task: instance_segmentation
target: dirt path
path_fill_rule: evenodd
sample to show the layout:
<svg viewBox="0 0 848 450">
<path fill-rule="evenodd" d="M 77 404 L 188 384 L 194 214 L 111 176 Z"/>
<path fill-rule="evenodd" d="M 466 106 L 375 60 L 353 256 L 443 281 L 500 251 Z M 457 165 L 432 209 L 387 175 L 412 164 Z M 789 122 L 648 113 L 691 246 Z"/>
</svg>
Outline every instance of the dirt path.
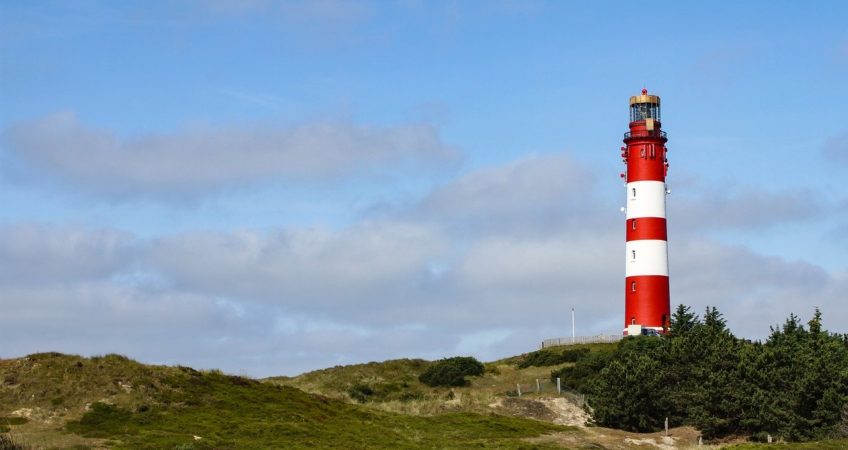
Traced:
<svg viewBox="0 0 848 450">
<path fill-rule="evenodd" d="M 581 446 L 591 443 L 599 448 L 612 449 L 674 450 L 693 449 L 714 449 L 720 446 L 706 445 L 698 446 L 699 431 L 691 427 L 672 428 L 666 437 L 665 432 L 649 433 L 635 433 L 600 427 L 586 426 L 590 417 L 582 408 L 562 397 L 522 398 L 509 397 L 499 399 L 488 406 L 500 413 L 553 422 L 557 424 L 578 427 L 580 432 L 557 433 L 530 439 L 531 442 L 548 443 L 555 443 L 570 447 Z"/>
</svg>

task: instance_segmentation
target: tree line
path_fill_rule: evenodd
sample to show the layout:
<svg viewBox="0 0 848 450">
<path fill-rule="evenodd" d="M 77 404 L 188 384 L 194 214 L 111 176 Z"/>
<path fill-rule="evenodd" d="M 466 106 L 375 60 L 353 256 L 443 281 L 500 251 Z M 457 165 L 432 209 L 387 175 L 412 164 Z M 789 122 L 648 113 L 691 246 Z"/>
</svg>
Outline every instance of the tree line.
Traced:
<svg viewBox="0 0 848 450">
<path fill-rule="evenodd" d="M 668 335 L 657 337 L 630 337 L 623 340 L 614 352 L 600 357 L 578 361 L 576 365 L 551 375 L 583 374 L 578 384 L 587 393 L 595 422 L 600 425 L 635 431 L 656 431 L 661 429 L 667 417 L 671 426 L 690 425 L 700 429 L 706 439 L 734 435 L 750 435 L 757 439 L 769 434 L 778 438 L 797 441 L 848 435 L 848 336 L 822 330 L 821 314 L 818 308 L 805 328 L 796 315 L 790 315 L 782 326 L 774 327 L 765 342 L 737 338 L 729 330 L 721 313 L 715 308 L 707 308 L 703 317 L 696 316 L 687 306 L 680 305 L 673 315 Z M 580 366 L 594 364 L 592 371 Z"/>
</svg>

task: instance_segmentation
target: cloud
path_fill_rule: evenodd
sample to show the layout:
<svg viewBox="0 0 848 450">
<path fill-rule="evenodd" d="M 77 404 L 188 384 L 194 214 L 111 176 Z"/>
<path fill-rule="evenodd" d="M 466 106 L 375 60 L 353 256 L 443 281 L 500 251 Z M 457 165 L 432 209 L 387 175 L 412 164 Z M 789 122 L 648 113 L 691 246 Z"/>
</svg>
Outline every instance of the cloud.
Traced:
<svg viewBox="0 0 848 450">
<path fill-rule="evenodd" d="M 125 269 L 131 264 L 134 254 L 134 239 L 129 233 L 107 229 L 93 230 L 76 227 L 62 227 L 37 224 L 0 225 L 0 282 L 6 286 L 65 282 L 69 281 L 103 279 L 111 276 Z"/>
<path fill-rule="evenodd" d="M 843 134 L 832 137 L 828 139 L 823 146 L 822 151 L 825 158 L 836 163 L 848 166 L 848 133 L 843 133 Z"/>
<path fill-rule="evenodd" d="M 42 225 L 6 225 L 0 235 L 0 298 L 5 299 L 0 331 L 9 353 L 53 350 L 85 353 L 122 352 L 149 362 L 181 363 L 260 375 L 286 374 L 333 365 L 401 357 L 435 358 L 462 353 L 490 359 L 528 351 L 543 339 L 570 334 L 570 307 L 576 307 L 579 334 L 618 333 L 623 324 L 624 254 L 623 216 L 607 216 L 613 202 L 585 195 L 594 178 L 565 155 L 544 155 L 471 172 L 443 186 L 408 208 L 338 228 L 280 226 L 273 229 L 247 229 L 212 232 L 192 230 L 147 239 L 114 230 Z M 760 254 L 744 246 L 732 246 L 700 233 L 681 233 L 669 245 L 672 304 L 686 303 L 700 313 L 707 305 L 718 306 L 738 336 L 761 338 L 792 311 L 807 319 L 817 305 L 823 310 L 826 328 L 845 331 L 838 318 L 848 316 L 843 294 L 848 287 L 848 275 L 828 271 L 813 263 Z M 731 219 L 734 226 L 758 228 L 758 219 Z M 511 226 L 484 226 L 488 222 L 505 222 Z M 745 197 L 728 201 L 745 205 Z M 552 223 L 549 209 L 558 210 Z"/>
<path fill-rule="evenodd" d="M 829 325 L 838 331 L 842 325 L 834 319 L 848 315 L 848 309 L 831 288 L 843 282 L 836 273 L 830 273 L 815 264 L 801 261 L 789 261 L 780 257 L 762 255 L 742 246 L 729 246 L 715 241 L 696 238 L 687 238 L 669 243 L 672 303 L 690 305 L 699 313 L 708 305 L 717 306 L 727 319 L 732 330 L 739 335 L 764 338 L 770 325 L 782 322 L 791 312 L 809 317 L 815 306 L 820 306 L 826 312 Z"/>
<path fill-rule="evenodd" d="M 188 129 L 177 133 L 121 138 L 110 130 L 94 128 L 80 123 L 74 114 L 66 112 L 12 125 L 5 133 L 9 156 L 31 171 L 57 177 L 72 185 L 81 187 L 102 196 L 127 195 L 198 195 L 228 186 L 272 180 L 294 181 L 325 180 L 379 173 L 391 167 L 392 171 L 411 172 L 456 159 L 458 151 L 443 142 L 436 129 L 426 123 L 383 128 L 368 127 L 347 122 L 317 122 L 291 126 L 260 124 L 217 128 L 203 127 Z"/>
<path fill-rule="evenodd" d="M 567 154 L 557 153 L 524 158 L 500 166 L 478 169 L 436 189 L 415 207 L 410 215 L 418 220 L 427 220 L 445 223 L 458 227 L 473 228 L 475 233 L 487 230 L 500 230 L 536 232 L 541 227 L 564 226 L 564 222 L 579 218 L 585 227 L 594 217 L 599 210 L 613 211 L 612 207 L 605 209 L 597 207 L 597 198 L 595 194 L 596 180 L 588 171 Z"/>
<path fill-rule="evenodd" d="M 394 223 L 363 223 L 338 232 L 320 229 L 288 229 L 266 232 L 248 230 L 229 233 L 192 233 L 164 238 L 152 243 L 148 262 L 181 289 L 278 304 L 307 311 L 325 313 L 330 308 L 341 313 L 369 315 L 372 309 L 390 300 L 400 305 L 405 305 L 410 292 L 415 292 L 429 275 L 428 263 L 445 249 L 447 242 L 434 230 L 412 224 Z"/>
<path fill-rule="evenodd" d="M 668 207 L 669 227 L 676 232 L 686 233 L 721 230 L 753 230 L 760 231 L 783 223 L 809 220 L 819 215 L 825 210 L 819 198 L 808 191 L 786 191 L 774 193 L 754 189 L 742 190 L 718 190 L 715 186 L 699 185 L 680 198 L 674 194 L 668 198 Z"/>
</svg>

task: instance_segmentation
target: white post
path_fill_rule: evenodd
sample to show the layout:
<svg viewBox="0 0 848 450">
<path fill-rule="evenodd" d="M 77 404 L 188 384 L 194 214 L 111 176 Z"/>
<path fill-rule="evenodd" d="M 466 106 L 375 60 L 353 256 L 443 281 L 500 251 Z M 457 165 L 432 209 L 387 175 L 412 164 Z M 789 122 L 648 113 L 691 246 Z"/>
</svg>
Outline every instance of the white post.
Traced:
<svg viewBox="0 0 848 450">
<path fill-rule="evenodd" d="M 575 311 L 573 306 L 572 309 L 572 345 L 575 341 Z"/>
<path fill-rule="evenodd" d="M 517 386 L 517 391 L 518 397 L 521 397 L 521 391 L 520 384 L 515 385 Z"/>
<path fill-rule="evenodd" d="M 541 393 L 540 380 L 538 379 L 536 379 L 537 391 L 537 393 Z"/>
<path fill-rule="evenodd" d="M 561 394 L 561 380 L 558 376 L 557 381 L 557 390 L 558 394 Z"/>
<path fill-rule="evenodd" d="M 666 417 L 665 420 L 665 436 L 668 436 L 668 417 Z"/>
</svg>

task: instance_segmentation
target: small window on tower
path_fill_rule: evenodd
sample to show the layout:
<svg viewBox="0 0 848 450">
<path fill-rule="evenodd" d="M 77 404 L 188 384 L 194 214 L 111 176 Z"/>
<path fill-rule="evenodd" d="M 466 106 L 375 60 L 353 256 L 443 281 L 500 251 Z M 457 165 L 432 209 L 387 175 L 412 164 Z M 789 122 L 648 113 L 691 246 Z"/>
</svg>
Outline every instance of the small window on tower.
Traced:
<svg viewBox="0 0 848 450">
<path fill-rule="evenodd" d="M 632 197 L 635 198 L 636 196 L 636 189 L 634 188 L 632 188 Z"/>
<path fill-rule="evenodd" d="M 636 320 L 635 317 L 632 317 L 631 320 L 631 324 L 634 325 L 636 324 Z"/>
<path fill-rule="evenodd" d="M 631 226 L 632 230 L 636 230 L 636 219 L 633 219 L 631 223 Z"/>
<path fill-rule="evenodd" d="M 634 281 L 632 282 L 631 283 L 631 290 L 632 292 L 636 292 L 636 282 Z"/>
<path fill-rule="evenodd" d="M 636 254 L 635 250 L 631 250 L 632 255 L 632 259 L 635 260 L 636 256 Z"/>
</svg>

